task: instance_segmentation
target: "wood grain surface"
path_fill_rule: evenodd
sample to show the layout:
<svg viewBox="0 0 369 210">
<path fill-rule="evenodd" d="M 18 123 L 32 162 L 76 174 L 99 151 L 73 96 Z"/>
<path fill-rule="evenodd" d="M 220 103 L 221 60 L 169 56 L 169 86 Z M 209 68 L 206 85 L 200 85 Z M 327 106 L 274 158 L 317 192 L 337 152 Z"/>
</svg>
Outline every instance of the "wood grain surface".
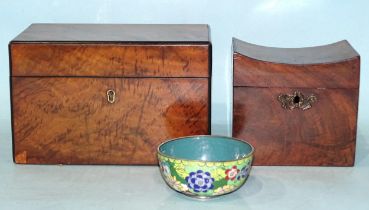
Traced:
<svg viewBox="0 0 369 210">
<path fill-rule="evenodd" d="M 234 94 L 233 119 L 233 136 L 250 142 L 256 149 L 255 154 L 254 165 L 299 165 L 322 166 L 353 166 L 355 157 L 356 123 L 357 119 L 358 89 L 324 89 L 280 88 L 266 88 L 234 87 Z M 319 98 L 317 102 L 312 104 L 312 108 L 304 111 L 299 109 L 287 110 L 282 108 L 280 103 L 277 99 L 280 94 L 290 94 L 297 90 L 299 90 L 307 96 L 313 94 Z"/>
<path fill-rule="evenodd" d="M 210 42 L 209 30 L 209 26 L 205 24 L 59 24 L 61 23 L 43 24 L 38 23 L 36 24 L 32 24 L 24 31 L 16 37 L 13 41 L 18 42 L 89 42 L 116 42 L 145 43 L 152 42 L 179 43 L 189 43 Z"/>
<path fill-rule="evenodd" d="M 293 48 L 286 48 L 270 47 L 257 45 L 233 38 L 233 51 L 242 55 L 246 57 L 254 59 L 259 61 L 263 61 L 273 63 L 287 64 L 294 65 L 302 65 L 306 64 L 310 65 L 317 64 L 327 64 L 340 62 L 352 59 L 359 56 L 359 55 L 346 39 L 335 43 L 324 45 L 311 47 Z"/>
<path fill-rule="evenodd" d="M 136 44 L 81 43 L 11 43 L 10 47 L 11 53 L 11 58 L 12 76 L 91 76 L 114 77 L 210 77 L 209 64 L 209 58 L 210 54 L 209 43 L 205 44 L 189 45 L 182 44 L 178 45 L 174 44 L 134 45 Z"/>
<path fill-rule="evenodd" d="M 12 90 L 14 145 L 14 158 L 16 163 L 55 164 L 156 164 L 156 147 L 166 139 L 189 135 L 209 134 L 209 80 L 204 78 L 86 78 L 12 77 Z M 113 104 L 108 103 L 106 92 L 110 89 L 116 92 L 116 100 Z"/>
<path fill-rule="evenodd" d="M 308 88 L 312 87 L 319 88 L 359 88 L 360 66 L 360 61 L 359 57 L 356 57 L 334 63 L 310 64 L 297 65 L 295 64 L 273 63 L 260 60 L 253 59 L 235 52 L 234 57 L 234 86 L 268 87 L 297 87 Z"/>
</svg>

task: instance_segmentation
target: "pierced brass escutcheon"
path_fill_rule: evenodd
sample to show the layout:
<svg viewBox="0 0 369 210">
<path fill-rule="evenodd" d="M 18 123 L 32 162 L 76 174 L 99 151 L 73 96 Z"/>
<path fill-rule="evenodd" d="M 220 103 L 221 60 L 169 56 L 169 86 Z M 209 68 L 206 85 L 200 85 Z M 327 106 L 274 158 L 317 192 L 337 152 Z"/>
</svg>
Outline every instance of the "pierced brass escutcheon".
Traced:
<svg viewBox="0 0 369 210">
<path fill-rule="evenodd" d="M 107 94 L 107 101 L 112 104 L 113 103 L 115 102 L 116 98 L 116 94 L 114 90 L 108 90 L 106 94 Z"/>
<path fill-rule="evenodd" d="M 303 96 L 305 95 L 299 91 L 295 91 L 292 95 L 290 94 L 282 94 L 278 96 L 278 100 L 281 104 L 282 108 L 291 110 L 295 108 L 298 108 L 302 110 L 306 110 L 311 108 L 313 103 L 317 102 L 318 98 L 313 94 L 307 97 Z"/>
</svg>

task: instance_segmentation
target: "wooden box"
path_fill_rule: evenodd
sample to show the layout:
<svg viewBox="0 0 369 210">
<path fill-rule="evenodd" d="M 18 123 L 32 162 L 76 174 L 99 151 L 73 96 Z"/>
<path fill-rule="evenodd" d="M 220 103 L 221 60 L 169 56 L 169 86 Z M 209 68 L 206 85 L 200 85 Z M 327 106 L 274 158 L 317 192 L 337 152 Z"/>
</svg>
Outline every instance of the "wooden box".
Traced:
<svg viewBox="0 0 369 210">
<path fill-rule="evenodd" d="M 210 133 L 211 44 L 207 25 L 129 25 L 77 24 L 33 24 L 9 43 L 10 61 L 13 144 L 13 154 L 15 163 L 44 164 L 156 164 L 156 148 L 161 142 L 176 137 Z"/>
<path fill-rule="evenodd" d="M 358 106 L 360 59 L 358 53 L 345 41 L 338 42 L 330 45 L 315 47 L 295 49 L 262 47 L 234 39 L 233 44 L 233 136 L 250 142 L 256 148 L 254 165 L 293 165 L 316 166 L 350 166 L 354 165 Z"/>
</svg>

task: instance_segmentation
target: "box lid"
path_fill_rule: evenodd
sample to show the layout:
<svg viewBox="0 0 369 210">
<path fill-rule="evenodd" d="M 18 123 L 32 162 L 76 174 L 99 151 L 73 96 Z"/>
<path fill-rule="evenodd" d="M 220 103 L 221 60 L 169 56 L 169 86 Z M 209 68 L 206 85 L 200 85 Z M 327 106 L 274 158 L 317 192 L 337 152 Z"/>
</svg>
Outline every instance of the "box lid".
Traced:
<svg viewBox="0 0 369 210">
<path fill-rule="evenodd" d="M 170 24 L 92 24 L 33 24 L 10 42 L 11 76 L 84 76 L 117 77 L 202 77 L 209 78 L 211 74 L 211 44 L 209 40 L 209 30 L 208 25 Z"/>
<path fill-rule="evenodd" d="M 185 43 L 190 43 L 209 42 L 209 30 L 208 25 L 204 24 L 32 24 L 12 41 L 15 42 L 143 42 L 156 43 L 160 42 Z"/>
<path fill-rule="evenodd" d="M 233 58 L 234 86 L 272 87 L 289 87 L 334 88 L 358 88 L 359 82 L 360 59 L 359 55 L 346 40 L 335 43 L 329 45 L 303 48 L 282 48 L 266 47 L 252 44 L 233 38 Z"/>
</svg>

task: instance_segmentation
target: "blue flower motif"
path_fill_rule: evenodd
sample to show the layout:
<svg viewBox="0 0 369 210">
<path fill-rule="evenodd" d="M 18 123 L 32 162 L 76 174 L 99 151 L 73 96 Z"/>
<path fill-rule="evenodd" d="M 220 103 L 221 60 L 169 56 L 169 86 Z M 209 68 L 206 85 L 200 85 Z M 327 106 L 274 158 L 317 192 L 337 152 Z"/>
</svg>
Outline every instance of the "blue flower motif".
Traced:
<svg viewBox="0 0 369 210">
<path fill-rule="evenodd" d="M 208 172 L 204 172 L 201 170 L 196 171 L 198 172 L 191 172 L 185 179 L 187 183 L 187 186 L 195 192 L 206 192 L 210 189 L 212 189 L 214 188 L 213 181 L 214 183 L 214 178 L 212 178 L 210 173 Z"/>
<path fill-rule="evenodd" d="M 237 180 L 240 180 L 241 178 L 243 179 L 247 177 L 249 172 L 249 170 L 251 167 L 250 168 L 247 164 L 247 166 L 244 166 L 238 174 L 237 176 Z"/>
</svg>

